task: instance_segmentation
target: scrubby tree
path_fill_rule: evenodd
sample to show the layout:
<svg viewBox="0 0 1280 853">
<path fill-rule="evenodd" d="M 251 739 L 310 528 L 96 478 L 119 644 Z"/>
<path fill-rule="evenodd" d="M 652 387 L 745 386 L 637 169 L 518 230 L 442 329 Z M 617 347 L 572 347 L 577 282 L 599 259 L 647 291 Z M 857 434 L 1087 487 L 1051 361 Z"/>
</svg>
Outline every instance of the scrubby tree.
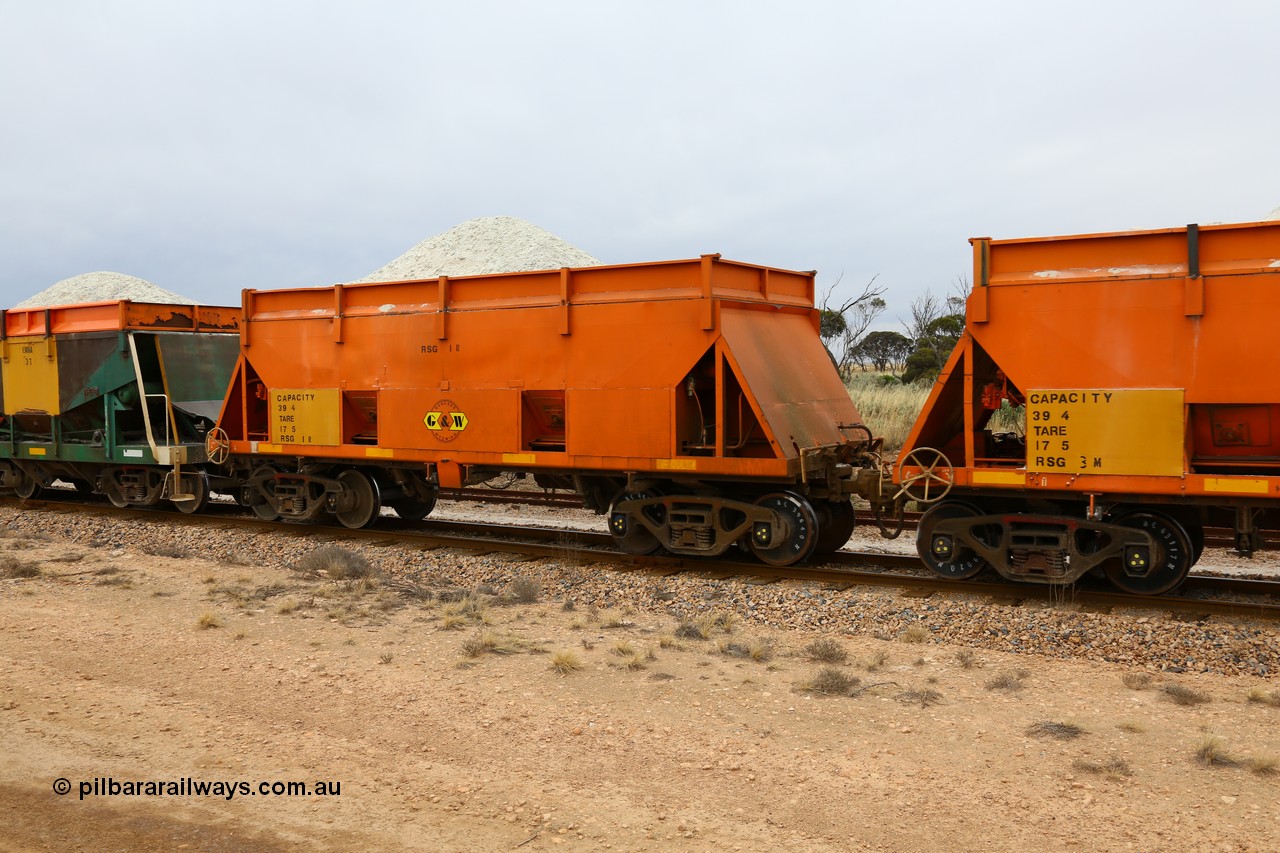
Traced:
<svg viewBox="0 0 1280 853">
<path fill-rule="evenodd" d="M 877 275 L 864 285 L 859 294 L 838 304 L 832 302 L 832 297 L 841 280 L 841 275 L 824 293 L 820 302 L 820 335 L 825 348 L 842 375 L 846 375 L 855 358 L 856 348 L 873 321 L 886 310 L 887 304 L 882 297 L 886 288 L 875 286 Z"/>
<path fill-rule="evenodd" d="M 895 331 L 877 331 L 866 334 L 860 343 L 854 348 L 853 357 L 858 363 L 870 363 L 877 371 L 886 372 L 903 363 L 913 348 L 913 342 L 905 336 Z"/>
<path fill-rule="evenodd" d="M 928 291 L 910 304 L 911 318 L 903 324 L 914 345 L 906 361 L 902 381 L 907 383 L 922 379 L 931 379 L 938 375 L 964 331 L 964 307 L 969 288 L 967 280 L 962 278 L 957 280 L 954 294 L 942 300 Z"/>
</svg>

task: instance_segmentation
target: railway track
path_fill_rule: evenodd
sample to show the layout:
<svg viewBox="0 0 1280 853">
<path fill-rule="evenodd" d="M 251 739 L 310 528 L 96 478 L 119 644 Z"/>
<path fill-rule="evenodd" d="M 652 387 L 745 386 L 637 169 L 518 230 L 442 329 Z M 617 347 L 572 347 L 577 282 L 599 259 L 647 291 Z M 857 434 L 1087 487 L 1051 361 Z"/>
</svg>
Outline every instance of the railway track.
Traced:
<svg viewBox="0 0 1280 853">
<path fill-rule="evenodd" d="M 258 520 L 232 504 L 211 505 L 209 513 L 190 515 L 160 509 L 116 508 L 107 504 L 48 500 L 22 502 L 15 498 L 2 498 L 0 505 L 21 506 L 26 510 L 85 513 L 141 519 L 183 525 L 235 526 L 295 536 L 430 550 L 449 547 L 471 555 L 495 553 L 586 562 L 606 562 L 621 569 L 664 574 L 691 572 L 718 579 L 745 578 L 760 584 L 794 580 L 826 584 L 835 588 L 886 587 L 905 590 L 915 597 L 958 594 L 986 597 L 993 603 L 1014 606 L 1033 603 L 1066 604 L 1100 611 L 1142 609 L 1170 612 L 1184 619 L 1223 615 L 1280 620 L 1280 582 L 1202 574 L 1192 574 L 1176 595 L 1140 596 L 1120 593 L 1102 585 L 1084 582 L 1065 588 L 991 580 L 952 581 L 936 578 L 923 569 L 913 555 L 840 551 L 820 565 L 773 567 L 743 558 L 697 559 L 668 555 L 638 556 L 617 552 L 607 533 L 477 522 L 430 520 L 412 523 L 385 517 L 377 529 L 353 530 L 337 525 L 296 525 Z"/>
<path fill-rule="evenodd" d="M 582 498 L 574 493 L 469 487 L 461 489 L 445 489 L 440 492 L 441 499 L 458 502 L 478 502 L 566 508 L 582 508 Z M 1225 527 L 1206 527 L 1204 531 L 1206 548 L 1233 548 L 1235 543 L 1233 530 Z M 1280 531 L 1261 531 L 1263 538 L 1259 546 L 1260 550 L 1280 550 Z M 903 533 L 916 530 L 922 513 L 911 511 L 903 514 Z M 868 510 L 858 510 L 856 514 L 857 522 L 860 526 L 874 526 L 878 523 L 875 515 Z M 893 527 L 893 520 L 885 519 L 887 525 Z"/>
</svg>

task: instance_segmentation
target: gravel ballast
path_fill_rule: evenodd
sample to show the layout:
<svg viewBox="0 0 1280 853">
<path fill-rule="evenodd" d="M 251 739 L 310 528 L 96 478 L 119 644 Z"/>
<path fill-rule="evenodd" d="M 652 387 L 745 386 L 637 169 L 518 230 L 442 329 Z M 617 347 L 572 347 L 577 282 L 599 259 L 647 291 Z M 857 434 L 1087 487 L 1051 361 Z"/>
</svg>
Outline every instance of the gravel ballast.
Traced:
<svg viewBox="0 0 1280 853">
<path fill-rule="evenodd" d="M 46 535 L 127 556 L 180 550 L 190 557 L 236 565 L 289 568 L 315 548 L 335 543 L 365 556 L 380 572 L 436 589 L 473 589 L 482 584 L 500 590 L 516 577 L 529 576 L 541 583 L 544 597 L 556 600 L 572 599 L 579 607 L 629 608 L 654 616 L 683 618 L 716 611 L 732 611 L 759 629 L 808 631 L 902 639 L 909 629 L 927 645 L 942 643 L 1004 652 L 1103 661 L 1140 669 L 1270 677 L 1280 669 L 1280 634 L 1271 623 L 1240 619 L 1211 618 L 1200 622 L 1178 622 L 1160 611 L 1085 612 L 1070 603 L 1007 605 L 959 594 L 919 600 L 890 589 L 861 587 L 842 590 L 801 582 L 754 584 L 744 579 L 713 580 L 690 573 L 662 577 L 552 559 L 521 563 L 499 554 L 472 556 L 444 549 L 429 551 L 341 540 L 340 532 L 319 531 L 305 538 L 284 533 L 239 530 L 225 526 L 197 526 L 0 508 L 0 523 L 24 534 Z"/>
</svg>

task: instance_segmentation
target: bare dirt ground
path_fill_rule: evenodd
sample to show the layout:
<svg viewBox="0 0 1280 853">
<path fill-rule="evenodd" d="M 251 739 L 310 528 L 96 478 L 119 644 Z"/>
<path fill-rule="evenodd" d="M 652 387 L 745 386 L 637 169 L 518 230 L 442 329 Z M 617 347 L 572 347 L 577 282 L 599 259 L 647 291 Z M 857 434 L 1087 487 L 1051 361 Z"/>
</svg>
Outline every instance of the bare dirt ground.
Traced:
<svg viewBox="0 0 1280 853">
<path fill-rule="evenodd" d="M 153 556 L 65 542 L 9 538 L 0 543 L 16 564 L 39 566 L 39 577 L 0 580 L 0 844 L 3 850 L 526 850 L 1168 850 L 1280 850 L 1280 710 L 1274 681 L 1202 674 L 1149 675 L 1102 663 L 976 651 L 936 642 L 832 635 L 849 660 L 829 666 L 851 681 L 843 696 L 802 691 L 824 668 L 803 651 L 822 634 L 719 625 L 708 639 L 675 636 L 676 620 L 643 612 L 566 610 L 560 600 L 488 607 L 470 615 L 459 605 L 406 598 L 374 583 L 305 578 L 285 569 Z M 84 786 L 108 778 L 117 782 L 272 782 L 341 783 L 337 795 L 79 795 Z M 569 653 L 582 668 L 561 675 L 551 668 Z M 1173 702 L 1170 685 L 1185 689 L 1188 705 Z M 70 782 L 69 794 L 54 793 L 58 778 Z"/>
</svg>

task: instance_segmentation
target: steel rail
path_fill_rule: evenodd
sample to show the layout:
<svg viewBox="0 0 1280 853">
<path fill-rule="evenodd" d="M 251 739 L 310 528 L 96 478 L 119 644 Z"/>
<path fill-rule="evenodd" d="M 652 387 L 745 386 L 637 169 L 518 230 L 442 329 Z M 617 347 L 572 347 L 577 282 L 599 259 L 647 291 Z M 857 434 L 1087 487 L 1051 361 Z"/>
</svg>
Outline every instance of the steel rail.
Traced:
<svg viewBox="0 0 1280 853">
<path fill-rule="evenodd" d="M 211 511 L 189 515 L 163 508 L 116 507 L 102 503 L 0 498 L 0 505 L 21 505 L 24 509 L 124 517 L 186 525 L 227 525 L 335 541 L 354 540 L 389 546 L 397 545 L 427 550 L 447 547 L 472 554 L 511 553 L 536 557 L 607 562 L 623 570 L 690 572 L 720 578 L 749 578 L 762 583 L 795 580 L 831 584 L 844 587 L 862 586 L 906 589 L 919 596 L 935 593 L 985 596 L 995 603 L 1018 604 L 1029 602 L 1075 605 L 1097 609 L 1132 609 L 1166 611 L 1199 616 L 1220 615 L 1280 620 L 1280 582 L 1209 575 L 1192 575 L 1176 594 L 1145 596 L 1122 593 L 1083 582 L 1070 587 L 985 580 L 955 581 L 932 576 L 913 555 L 842 551 L 828 557 L 826 565 L 775 567 L 743 560 L 688 557 L 673 555 L 634 556 L 616 551 L 608 533 L 470 522 L 436 521 L 406 522 L 384 517 L 377 528 L 353 530 L 337 524 L 291 524 L 254 518 L 233 504 L 210 505 Z M 1201 597 L 1216 594 L 1247 595 L 1256 600 L 1235 600 Z"/>
</svg>

